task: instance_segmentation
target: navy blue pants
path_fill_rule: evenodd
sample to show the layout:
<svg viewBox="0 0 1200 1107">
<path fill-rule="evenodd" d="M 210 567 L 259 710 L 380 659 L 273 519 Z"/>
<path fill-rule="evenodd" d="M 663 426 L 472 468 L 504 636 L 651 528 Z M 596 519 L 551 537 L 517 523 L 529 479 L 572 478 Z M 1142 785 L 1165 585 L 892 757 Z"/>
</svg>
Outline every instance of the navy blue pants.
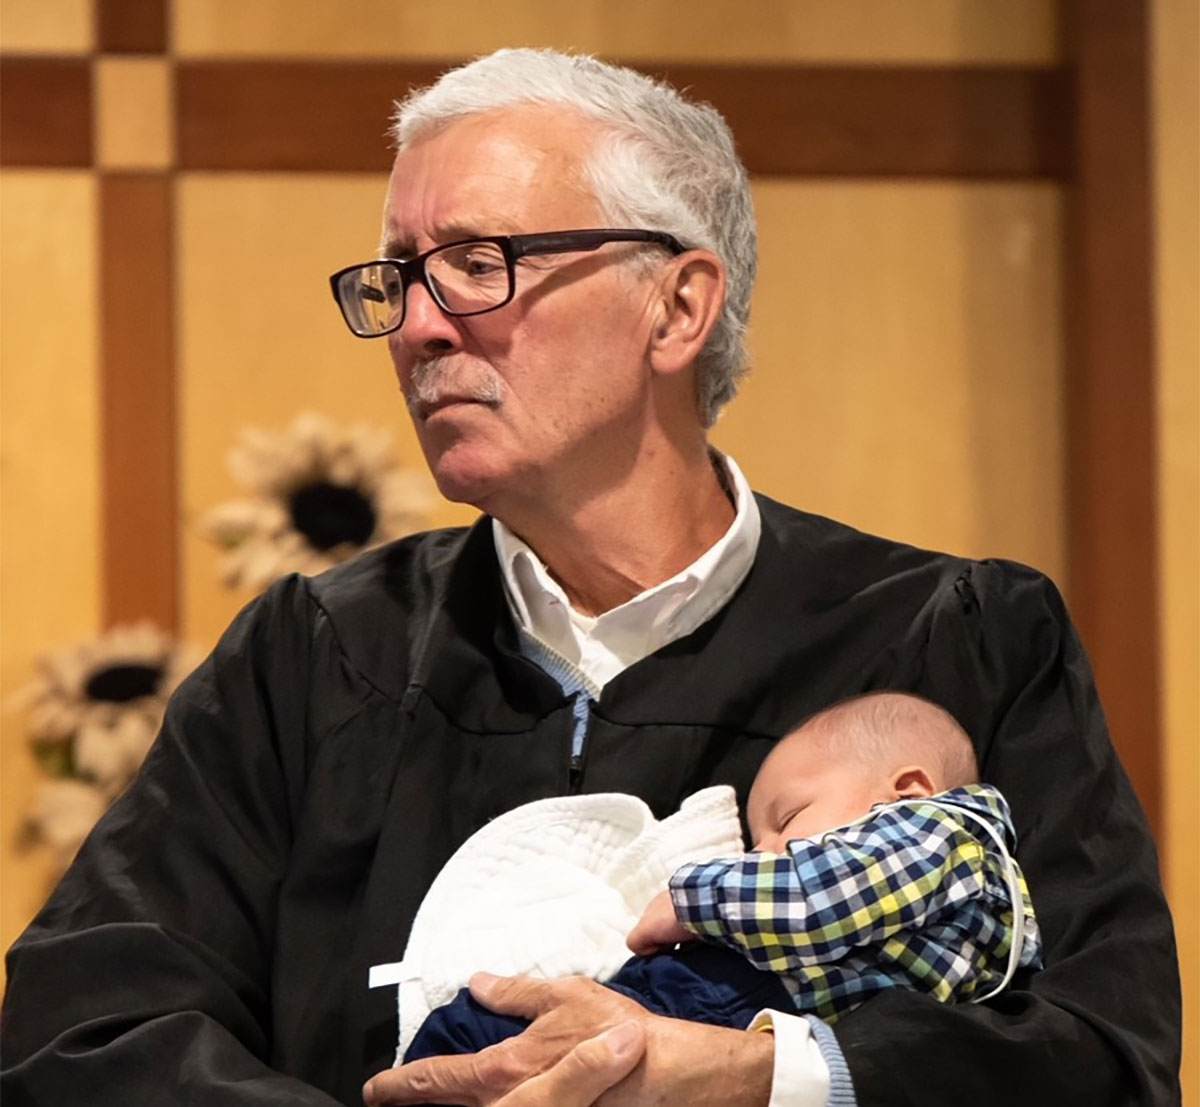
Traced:
<svg viewBox="0 0 1200 1107">
<path fill-rule="evenodd" d="M 759 970 L 740 954 L 722 947 L 690 942 L 674 952 L 631 958 L 606 985 L 636 1000 L 653 1013 L 743 1030 L 760 1009 L 769 1008 L 790 1012 L 795 1005 L 776 974 Z M 529 1024 L 528 1020 L 491 1012 L 476 1002 L 464 987 L 452 1001 L 431 1013 L 415 1036 L 405 1055 L 406 1061 L 437 1055 L 472 1053 L 522 1032 Z"/>
</svg>

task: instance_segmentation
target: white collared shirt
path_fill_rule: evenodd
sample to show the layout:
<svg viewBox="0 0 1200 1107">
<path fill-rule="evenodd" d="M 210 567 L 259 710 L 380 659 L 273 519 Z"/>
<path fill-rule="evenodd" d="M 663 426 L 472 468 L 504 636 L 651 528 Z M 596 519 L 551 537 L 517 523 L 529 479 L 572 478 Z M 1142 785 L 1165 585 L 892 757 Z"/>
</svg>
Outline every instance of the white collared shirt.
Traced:
<svg viewBox="0 0 1200 1107">
<path fill-rule="evenodd" d="M 682 571 L 599 616 L 590 616 L 572 609 L 566 594 L 531 548 L 498 520 L 493 520 L 493 535 L 510 610 L 521 628 L 579 670 L 593 696 L 597 698 L 606 683 L 630 665 L 695 630 L 726 604 L 748 573 L 756 555 L 761 528 L 759 509 L 743 474 L 731 458 L 717 454 L 717 461 L 724 465 L 737 510 L 731 526 L 716 543 Z"/>
<path fill-rule="evenodd" d="M 760 511 L 745 478 L 732 458 L 713 453 L 724 467 L 737 509 L 732 525 L 718 541 L 683 571 L 599 616 L 589 616 L 573 610 L 564 591 L 533 550 L 498 520 L 493 519 L 493 536 L 510 609 L 520 628 L 577 669 L 592 698 L 598 698 L 605 684 L 630 665 L 699 627 L 727 603 L 749 572 L 755 558 L 761 531 Z M 830 1085 L 829 1071 L 805 1020 L 793 1013 L 760 1012 L 753 1028 L 774 1031 L 776 1043 L 775 1066 L 769 1107 L 825 1107 Z"/>
</svg>

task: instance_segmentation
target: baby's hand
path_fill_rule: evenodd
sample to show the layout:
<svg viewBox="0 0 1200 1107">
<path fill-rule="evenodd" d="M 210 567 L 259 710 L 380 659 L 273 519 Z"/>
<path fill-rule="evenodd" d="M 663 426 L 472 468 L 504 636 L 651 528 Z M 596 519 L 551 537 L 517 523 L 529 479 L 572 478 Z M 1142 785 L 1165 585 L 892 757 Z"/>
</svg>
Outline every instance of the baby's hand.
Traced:
<svg viewBox="0 0 1200 1107">
<path fill-rule="evenodd" d="M 655 896 L 649 903 L 638 922 L 627 937 L 627 945 L 635 954 L 648 955 L 678 943 L 696 940 L 694 935 L 678 922 L 669 892 L 665 891 Z"/>
</svg>

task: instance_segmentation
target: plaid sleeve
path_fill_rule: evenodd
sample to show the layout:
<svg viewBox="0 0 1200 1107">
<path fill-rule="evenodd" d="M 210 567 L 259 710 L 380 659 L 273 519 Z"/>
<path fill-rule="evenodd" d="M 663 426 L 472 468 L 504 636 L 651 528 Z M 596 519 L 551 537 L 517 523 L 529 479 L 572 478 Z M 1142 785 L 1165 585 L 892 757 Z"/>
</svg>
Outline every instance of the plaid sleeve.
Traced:
<svg viewBox="0 0 1200 1107">
<path fill-rule="evenodd" d="M 828 963 L 865 944 L 882 941 L 901 930 L 921 926 L 927 919 L 984 894 L 986 855 L 983 846 L 957 822 L 935 808 L 924 807 L 916 811 L 885 812 L 878 820 L 813 839 L 790 841 L 787 854 L 752 853 L 740 858 L 685 865 L 669 881 L 679 923 L 696 935 L 738 949 L 761 968 L 781 972 Z"/>
</svg>

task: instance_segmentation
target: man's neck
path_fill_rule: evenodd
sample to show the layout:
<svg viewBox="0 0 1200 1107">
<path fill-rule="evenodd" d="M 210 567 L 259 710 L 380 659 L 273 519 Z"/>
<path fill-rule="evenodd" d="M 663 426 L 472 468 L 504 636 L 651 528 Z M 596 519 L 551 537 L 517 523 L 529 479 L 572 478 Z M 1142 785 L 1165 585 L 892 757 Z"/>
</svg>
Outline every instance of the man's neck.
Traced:
<svg viewBox="0 0 1200 1107">
<path fill-rule="evenodd" d="M 592 615 L 608 611 L 686 568 L 722 537 L 734 520 L 735 508 L 706 446 L 684 457 L 677 455 L 637 466 L 637 479 L 595 492 L 580 503 L 564 503 L 561 510 L 546 510 L 551 507 L 544 498 L 533 512 L 494 513 L 538 554 L 577 611 Z"/>
</svg>

